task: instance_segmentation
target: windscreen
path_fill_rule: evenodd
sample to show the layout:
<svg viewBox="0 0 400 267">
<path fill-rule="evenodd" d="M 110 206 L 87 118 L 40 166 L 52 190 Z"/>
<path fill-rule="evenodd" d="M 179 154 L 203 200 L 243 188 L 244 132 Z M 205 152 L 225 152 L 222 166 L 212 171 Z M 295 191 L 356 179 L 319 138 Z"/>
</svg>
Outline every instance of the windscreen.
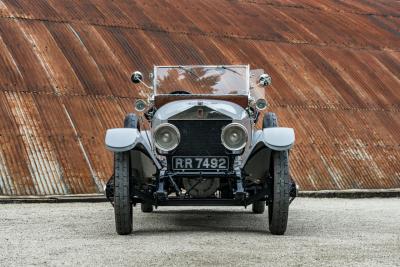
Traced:
<svg viewBox="0 0 400 267">
<path fill-rule="evenodd" d="M 155 95 L 166 94 L 188 94 L 225 95 L 248 95 L 248 66 L 241 65 L 239 66 L 231 66 L 225 65 L 223 66 L 179 66 L 165 67 L 161 66 L 155 67 L 154 76 L 155 74 Z"/>
</svg>

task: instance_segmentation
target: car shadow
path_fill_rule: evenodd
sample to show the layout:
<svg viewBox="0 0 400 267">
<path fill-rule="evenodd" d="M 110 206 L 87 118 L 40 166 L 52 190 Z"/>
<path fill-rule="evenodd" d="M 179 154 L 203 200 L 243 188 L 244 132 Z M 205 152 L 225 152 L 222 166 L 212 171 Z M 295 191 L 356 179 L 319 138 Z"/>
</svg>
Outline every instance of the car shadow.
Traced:
<svg viewBox="0 0 400 267">
<path fill-rule="evenodd" d="M 203 215 L 201 214 L 210 215 L 219 215 L 224 214 L 222 215 L 231 214 L 239 215 L 237 214 L 256 215 L 249 210 L 208 210 L 188 209 L 186 210 L 156 210 L 152 213 L 155 214 L 177 214 L 181 215 L 185 214 L 192 215 Z"/>
<path fill-rule="evenodd" d="M 241 211 L 235 210 L 202 210 L 191 209 L 187 210 L 159 210 L 149 214 L 143 220 L 147 221 L 157 219 L 151 226 L 134 230 L 133 235 L 154 235 L 166 233 L 204 232 L 212 232 L 216 233 L 221 232 L 240 232 L 270 234 L 268 230 L 268 216 L 265 214 L 254 214 L 248 210 Z"/>
</svg>

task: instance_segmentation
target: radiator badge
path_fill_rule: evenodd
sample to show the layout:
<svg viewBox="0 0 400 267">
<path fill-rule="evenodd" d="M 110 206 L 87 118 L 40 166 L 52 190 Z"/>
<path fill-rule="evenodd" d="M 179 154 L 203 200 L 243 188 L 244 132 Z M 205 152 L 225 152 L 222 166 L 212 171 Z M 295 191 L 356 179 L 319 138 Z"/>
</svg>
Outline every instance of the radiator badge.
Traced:
<svg viewBox="0 0 400 267">
<path fill-rule="evenodd" d="M 204 109 L 202 108 L 198 108 L 197 111 L 197 118 L 202 119 L 204 118 Z"/>
</svg>

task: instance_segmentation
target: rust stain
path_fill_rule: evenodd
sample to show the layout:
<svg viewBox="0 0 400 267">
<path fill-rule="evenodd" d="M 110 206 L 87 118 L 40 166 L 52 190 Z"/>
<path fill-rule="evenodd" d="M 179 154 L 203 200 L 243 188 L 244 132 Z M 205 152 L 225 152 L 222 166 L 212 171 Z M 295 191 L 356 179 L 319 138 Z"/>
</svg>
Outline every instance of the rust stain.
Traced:
<svg viewBox="0 0 400 267">
<path fill-rule="evenodd" d="M 121 126 L 124 114 L 133 111 L 133 101 L 144 94 L 129 82 L 129 74 L 138 68 L 147 76 L 153 65 L 172 64 L 250 64 L 252 68 L 263 68 L 273 77 L 273 85 L 265 91 L 271 110 L 276 111 L 281 125 L 295 127 L 297 143 L 291 154 L 291 172 L 303 190 L 363 188 L 400 188 L 400 5 L 398 1 L 313 1 L 309 0 L 291 1 L 273 0 L 207 1 L 122 1 L 91 0 L 77 1 L 47 0 L 0 0 L 0 156 L 0 195 L 38 195 L 100 192 L 112 171 L 112 155 L 104 149 L 103 139 L 106 128 Z"/>
</svg>

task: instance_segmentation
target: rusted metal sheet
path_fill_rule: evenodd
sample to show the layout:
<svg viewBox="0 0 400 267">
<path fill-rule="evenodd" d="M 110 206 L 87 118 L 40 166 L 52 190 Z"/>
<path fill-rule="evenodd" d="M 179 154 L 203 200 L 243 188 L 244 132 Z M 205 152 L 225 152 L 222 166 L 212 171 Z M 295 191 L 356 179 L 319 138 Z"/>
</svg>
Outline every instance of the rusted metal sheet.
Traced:
<svg viewBox="0 0 400 267">
<path fill-rule="evenodd" d="M 106 128 L 122 126 L 123 115 L 133 110 L 133 99 L 145 96 L 145 88 L 139 89 L 129 82 L 129 74 L 138 68 L 147 76 L 153 65 L 176 64 L 250 64 L 252 68 L 263 68 L 273 77 L 273 85 L 267 89 L 266 94 L 272 110 L 277 112 L 281 125 L 295 127 L 297 143 L 291 154 L 291 172 L 303 190 L 366 188 L 400 188 L 400 5 L 398 1 L 313 1 L 309 0 L 173 1 L 123 1 L 92 0 L 78 1 L 46 0 L 0 0 L 0 155 L 0 195 L 41 195 L 101 192 L 105 183 L 112 172 L 112 154 L 104 149 L 103 139 Z"/>
</svg>

